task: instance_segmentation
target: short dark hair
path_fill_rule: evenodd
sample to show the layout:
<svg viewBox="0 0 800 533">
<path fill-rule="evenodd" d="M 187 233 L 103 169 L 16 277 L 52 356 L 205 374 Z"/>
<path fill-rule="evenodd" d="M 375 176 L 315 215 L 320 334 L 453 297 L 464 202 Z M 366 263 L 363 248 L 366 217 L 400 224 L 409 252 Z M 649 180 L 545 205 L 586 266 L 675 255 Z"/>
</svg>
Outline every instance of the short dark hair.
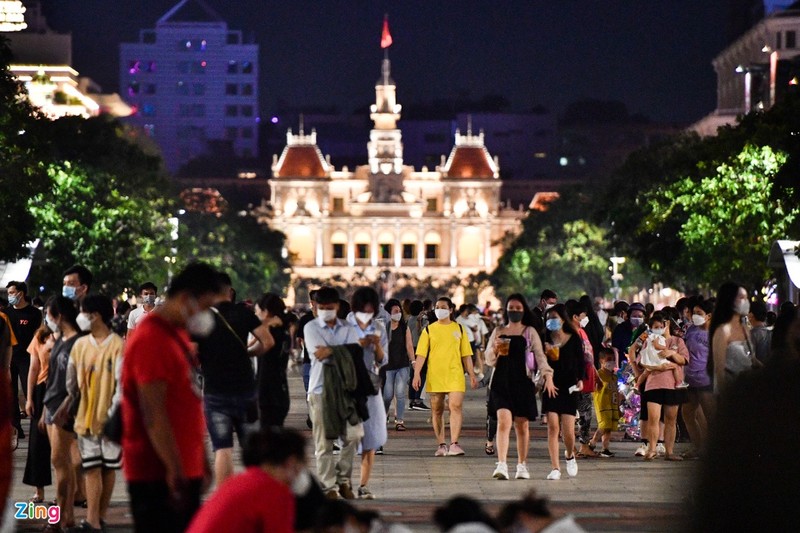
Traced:
<svg viewBox="0 0 800 533">
<path fill-rule="evenodd" d="M 245 466 L 257 466 L 265 463 L 269 465 L 276 466 L 284 464 L 289 458 L 293 457 L 302 462 L 305 462 L 305 453 L 306 441 L 305 437 L 295 430 L 286 428 L 273 428 L 264 429 L 249 434 L 243 447 L 242 458 Z"/>
<path fill-rule="evenodd" d="M 328 286 L 324 286 L 317 290 L 315 297 L 315 301 L 319 304 L 330 304 L 337 303 L 341 300 L 338 292 L 335 288 Z"/>
<path fill-rule="evenodd" d="M 221 289 L 225 287 L 233 287 L 232 278 L 225 272 L 221 271 L 217 271 L 217 277 L 219 285 Z"/>
<path fill-rule="evenodd" d="M 316 301 L 316 296 L 318 292 L 318 290 L 316 289 L 312 289 L 314 290 L 309 291 L 309 300 L 312 301 Z"/>
<path fill-rule="evenodd" d="M 22 281 L 11 281 L 7 284 L 6 288 L 15 287 L 16 291 L 24 293 L 27 297 L 28 293 L 28 288 L 26 283 Z"/>
<path fill-rule="evenodd" d="M 422 312 L 423 308 L 423 303 L 418 300 L 413 300 L 409 306 L 409 312 L 411 316 L 418 316 Z"/>
<path fill-rule="evenodd" d="M 374 288 L 366 286 L 368 287 L 360 287 L 355 290 L 351 299 L 351 307 L 354 312 L 360 312 L 364 310 L 368 304 L 372 304 L 374 313 L 379 312 L 379 297 Z"/>
<path fill-rule="evenodd" d="M 68 322 L 76 331 L 80 331 L 76 321 L 78 310 L 75 304 L 72 300 L 62 296 L 53 296 L 46 302 L 45 312 L 49 311 L 54 318 L 59 318 L 61 317 Z"/>
<path fill-rule="evenodd" d="M 576 316 L 587 312 L 586 306 L 582 303 L 574 299 L 570 299 L 565 303 L 565 307 L 567 314 L 570 319 L 574 316 Z"/>
<path fill-rule="evenodd" d="M 64 271 L 62 275 L 62 278 L 72 274 L 77 274 L 79 281 L 80 285 L 86 285 L 88 289 L 92 286 L 93 276 L 89 270 L 85 266 L 81 265 L 73 265 L 73 266 Z"/>
<path fill-rule="evenodd" d="M 193 296 L 198 297 L 209 294 L 214 294 L 219 293 L 221 289 L 217 273 L 210 265 L 200 262 L 193 262 L 187 266 L 173 278 L 167 290 L 167 296 L 170 297 L 182 292 L 187 292 Z"/>
<path fill-rule="evenodd" d="M 140 294 L 145 290 L 151 289 L 158 293 L 158 287 L 152 282 L 148 281 L 141 284 L 138 289 L 138 293 Z"/>
<path fill-rule="evenodd" d="M 384 308 L 386 312 L 391 313 L 391 309 L 395 306 L 400 307 L 400 308 L 402 312 L 402 305 L 400 301 L 398 299 L 393 298 L 389 300 L 384 304 Z"/>
<path fill-rule="evenodd" d="M 610 358 L 616 361 L 617 357 L 616 351 L 613 347 L 607 346 L 601 346 L 599 350 L 599 356 L 598 356 L 600 360 L 608 359 Z"/>
<path fill-rule="evenodd" d="M 618 315 L 621 312 L 625 312 L 626 314 L 629 310 L 629 305 L 626 301 L 622 300 L 617 300 L 613 305 L 613 312 Z"/>
<path fill-rule="evenodd" d="M 82 312 L 93 313 L 99 313 L 103 322 L 108 325 L 111 321 L 114 315 L 113 305 L 111 301 L 107 296 L 101 295 L 88 295 L 80 304 Z"/>
<path fill-rule="evenodd" d="M 549 299 L 558 298 L 557 294 L 552 290 L 548 289 L 545 289 L 541 294 L 540 299 Z"/>
<path fill-rule="evenodd" d="M 766 305 L 763 301 L 759 300 L 755 300 L 751 303 L 750 310 L 756 320 L 760 322 L 765 322 L 767 315 L 767 309 Z"/>
<path fill-rule="evenodd" d="M 283 318 L 286 313 L 286 307 L 285 303 L 281 297 L 273 293 L 266 293 L 261 296 L 257 302 L 257 304 L 262 311 L 268 311 L 271 315 Z"/>
</svg>

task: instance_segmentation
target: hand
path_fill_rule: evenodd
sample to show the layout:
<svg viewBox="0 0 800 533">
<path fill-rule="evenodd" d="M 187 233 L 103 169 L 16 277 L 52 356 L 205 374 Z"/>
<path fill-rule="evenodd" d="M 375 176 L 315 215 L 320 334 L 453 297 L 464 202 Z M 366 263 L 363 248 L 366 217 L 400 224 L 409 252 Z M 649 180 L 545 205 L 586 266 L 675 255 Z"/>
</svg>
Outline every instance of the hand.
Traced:
<svg viewBox="0 0 800 533">
<path fill-rule="evenodd" d="M 584 381 L 580 380 L 576 383 L 576 387 L 578 388 L 579 392 L 582 391 L 583 387 L 583 382 Z"/>
<path fill-rule="evenodd" d="M 313 355 L 317 358 L 317 360 L 321 361 L 330 357 L 332 353 L 332 349 L 327 346 L 319 346 Z"/>
<path fill-rule="evenodd" d="M 476 389 L 478 386 L 478 381 L 476 375 L 473 373 L 474 374 L 470 374 L 470 384 L 472 389 Z"/>
<path fill-rule="evenodd" d="M 545 379 L 544 389 L 547 393 L 550 398 L 555 398 L 558 394 L 558 388 L 554 384 L 551 377 L 547 376 Z"/>
<path fill-rule="evenodd" d="M 185 499 L 187 480 L 183 474 L 181 466 L 179 464 L 177 467 L 167 468 L 166 477 L 165 481 L 166 481 L 171 497 L 178 508 L 182 508 L 185 503 Z"/>
<path fill-rule="evenodd" d="M 69 413 L 67 408 L 65 404 L 62 404 L 53 416 L 53 424 L 59 427 L 64 427 L 69 420 Z"/>
<path fill-rule="evenodd" d="M 415 375 L 412 381 L 412 387 L 415 391 L 419 391 L 421 384 L 421 378 L 420 376 L 415 374 Z"/>
<path fill-rule="evenodd" d="M 369 347 L 372 343 L 372 341 L 371 337 L 367 336 L 366 337 L 359 339 L 358 343 L 362 348 L 366 348 Z"/>
<path fill-rule="evenodd" d="M 37 428 L 41 433 L 46 435 L 47 433 L 46 425 L 45 420 L 45 416 L 43 412 L 42 415 L 39 420 L 37 424 Z"/>
<path fill-rule="evenodd" d="M 213 473 L 209 463 L 207 459 L 204 462 L 204 474 L 202 479 L 201 492 L 204 493 L 210 489 L 213 478 Z"/>
<path fill-rule="evenodd" d="M 29 398 L 26 402 L 25 409 L 25 413 L 26 411 L 27 415 L 32 417 L 34 412 L 34 407 L 32 399 Z"/>
</svg>

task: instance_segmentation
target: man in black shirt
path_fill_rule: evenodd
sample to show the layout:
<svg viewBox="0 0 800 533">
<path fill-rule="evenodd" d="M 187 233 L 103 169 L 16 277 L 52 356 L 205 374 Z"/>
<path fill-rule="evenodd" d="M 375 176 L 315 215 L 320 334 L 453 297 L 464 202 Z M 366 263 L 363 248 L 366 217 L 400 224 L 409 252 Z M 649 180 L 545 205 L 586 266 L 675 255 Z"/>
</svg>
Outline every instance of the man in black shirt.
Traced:
<svg viewBox="0 0 800 533">
<path fill-rule="evenodd" d="M 18 343 L 12 350 L 11 371 L 11 382 L 13 398 L 12 407 L 12 424 L 17 430 L 20 438 L 24 438 L 24 433 L 21 426 L 21 413 L 18 405 L 19 381 L 21 381 L 23 395 L 27 400 L 28 392 L 28 373 L 30 365 L 30 357 L 27 350 L 34 336 L 42 321 L 42 313 L 30 304 L 27 298 L 28 287 L 24 282 L 12 281 L 7 284 L 7 290 L 9 305 L 5 312 L 9 319 Z"/>
<path fill-rule="evenodd" d="M 541 294 L 539 303 L 536 306 L 532 308 L 533 322 L 532 326 L 539 332 L 541 338 L 544 339 L 545 333 L 545 318 L 547 310 L 558 303 L 558 298 L 556 293 L 549 289 L 545 289 Z"/>
<path fill-rule="evenodd" d="M 271 336 L 268 329 L 244 303 L 235 303 L 235 294 L 230 277 L 224 273 L 218 273 L 218 282 L 222 289 L 213 310 L 216 327 L 209 336 L 197 339 L 199 358 L 204 379 L 204 407 L 207 427 L 215 455 L 215 476 L 217 486 L 233 474 L 233 432 L 236 432 L 241 444 L 246 432 L 257 420 L 256 384 L 251 358 L 263 354 L 265 346 L 270 345 Z M 248 336 L 251 332 L 257 342 L 248 348 Z"/>
</svg>

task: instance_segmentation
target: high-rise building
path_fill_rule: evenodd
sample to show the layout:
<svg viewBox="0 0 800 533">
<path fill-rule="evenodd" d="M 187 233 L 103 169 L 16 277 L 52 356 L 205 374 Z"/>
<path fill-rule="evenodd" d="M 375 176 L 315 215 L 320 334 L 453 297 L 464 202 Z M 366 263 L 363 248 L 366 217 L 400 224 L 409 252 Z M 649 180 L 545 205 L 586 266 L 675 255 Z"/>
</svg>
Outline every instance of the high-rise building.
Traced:
<svg viewBox="0 0 800 533">
<path fill-rule="evenodd" d="M 258 107 L 258 45 L 247 41 L 241 31 L 229 29 L 227 23 L 202 0 L 181 0 L 158 20 L 154 28 L 140 30 L 138 42 L 120 44 L 120 89 L 124 97 L 137 111 L 131 118 L 160 146 L 168 170 L 175 171 L 192 158 L 220 150 L 238 157 L 257 157 L 259 112 Z"/>
</svg>

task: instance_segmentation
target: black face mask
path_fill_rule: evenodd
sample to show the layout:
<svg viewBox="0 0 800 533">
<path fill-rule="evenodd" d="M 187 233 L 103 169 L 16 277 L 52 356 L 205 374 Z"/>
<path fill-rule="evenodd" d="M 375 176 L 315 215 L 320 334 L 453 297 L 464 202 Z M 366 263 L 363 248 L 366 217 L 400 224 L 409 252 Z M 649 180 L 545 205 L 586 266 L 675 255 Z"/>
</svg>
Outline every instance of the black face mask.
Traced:
<svg viewBox="0 0 800 533">
<path fill-rule="evenodd" d="M 521 311 L 507 311 L 507 314 L 509 322 L 514 323 L 521 322 L 524 313 Z"/>
</svg>

